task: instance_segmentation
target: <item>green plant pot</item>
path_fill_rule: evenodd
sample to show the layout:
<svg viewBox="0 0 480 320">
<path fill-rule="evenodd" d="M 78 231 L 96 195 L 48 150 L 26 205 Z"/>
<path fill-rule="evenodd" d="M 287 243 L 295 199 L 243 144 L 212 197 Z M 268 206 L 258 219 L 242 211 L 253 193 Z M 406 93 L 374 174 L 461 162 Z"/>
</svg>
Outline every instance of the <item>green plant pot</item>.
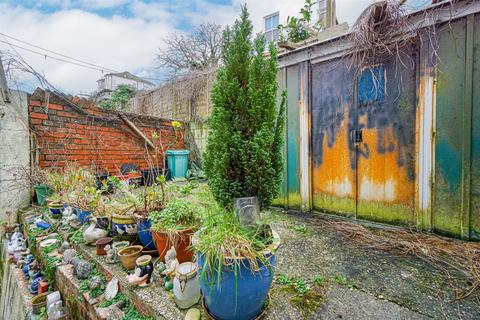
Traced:
<svg viewBox="0 0 480 320">
<path fill-rule="evenodd" d="M 34 186 L 35 191 L 38 204 L 43 206 L 46 202 L 46 199 L 50 192 L 50 188 L 45 184 L 39 184 Z"/>
</svg>

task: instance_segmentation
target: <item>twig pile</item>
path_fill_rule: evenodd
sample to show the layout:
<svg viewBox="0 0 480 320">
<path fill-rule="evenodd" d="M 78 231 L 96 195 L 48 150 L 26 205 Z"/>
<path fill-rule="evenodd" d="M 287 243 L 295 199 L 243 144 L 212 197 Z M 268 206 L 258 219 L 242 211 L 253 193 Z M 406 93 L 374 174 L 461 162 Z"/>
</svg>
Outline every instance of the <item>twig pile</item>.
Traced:
<svg viewBox="0 0 480 320">
<path fill-rule="evenodd" d="M 386 0 L 370 5 L 360 16 L 352 28 L 352 32 L 349 39 L 352 44 L 352 49 L 348 54 L 351 58 L 351 62 L 350 67 L 359 72 L 365 67 L 393 56 L 398 55 L 405 46 L 413 43 L 413 38 L 408 35 L 413 28 L 409 25 L 407 15 L 402 3 L 395 0 Z"/>
<path fill-rule="evenodd" d="M 454 291 L 456 296 L 455 300 L 463 299 L 480 289 L 480 243 L 462 241 L 429 234 L 406 230 L 383 230 L 375 233 L 363 226 L 353 223 L 341 221 L 326 221 L 325 224 L 349 238 L 353 240 L 358 244 L 366 248 L 387 251 L 394 251 L 401 254 L 415 256 L 427 262 L 443 274 Z M 451 273 L 459 273 L 465 276 L 467 286 L 457 275 L 456 277 Z"/>
</svg>

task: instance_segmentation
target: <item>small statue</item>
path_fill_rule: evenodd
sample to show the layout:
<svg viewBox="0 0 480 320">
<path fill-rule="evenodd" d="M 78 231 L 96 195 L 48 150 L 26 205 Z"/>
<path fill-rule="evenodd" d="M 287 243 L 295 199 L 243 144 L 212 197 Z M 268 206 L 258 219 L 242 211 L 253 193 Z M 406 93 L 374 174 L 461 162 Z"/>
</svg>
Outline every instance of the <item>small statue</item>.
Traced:
<svg viewBox="0 0 480 320">
<path fill-rule="evenodd" d="M 165 261 L 166 269 L 160 273 L 163 275 L 167 275 L 171 280 L 174 277 L 176 269 L 179 263 L 177 257 L 175 249 L 173 245 L 167 252 L 165 256 Z"/>
<path fill-rule="evenodd" d="M 76 257 L 72 259 L 73 269 L 73 274 L 77 276 L 80 279 L 87 279 L 90 273 L 92 268 L 90 264 L 86 261 L 77 257 Z"/>
<path fill-rule="evenodd" d="M 17 227 L 11 237 L 11 239 L 8 243 L 8 245 L 7 250 L 10 255 L 12 255 L 16 252 L 26 251 L 26 245 L 25 240 L 22 233 L 20 233 L 18 227 Z"/>
<path fill-rule="evenodd" d="M 106 262 L 109 263 L 114 264 L 112 263 L 117 263 L 118 261 L 115 250 L 110 245 L 106 245 L 105 247 L 106 255 Z"/>
<path fill-rule="evenodd" d="M 63 254 L 63 262 L 66 266 L 66 264 L 71 264 L 73 259 L 75 258 L 77 253 L 75 249 L 66 249 Z"/>
<path fill-rule="evenodd" d="M 127 278 L 129 284 L 137 285 L 140 287 L 144 287 L 148 285 L 152 282 L 153 266 L 151 261 L 152 257 L 148 255 L 139 257 L 136 261 L 136 267 L 134 273 L 128 275 Z"/>
</svg>

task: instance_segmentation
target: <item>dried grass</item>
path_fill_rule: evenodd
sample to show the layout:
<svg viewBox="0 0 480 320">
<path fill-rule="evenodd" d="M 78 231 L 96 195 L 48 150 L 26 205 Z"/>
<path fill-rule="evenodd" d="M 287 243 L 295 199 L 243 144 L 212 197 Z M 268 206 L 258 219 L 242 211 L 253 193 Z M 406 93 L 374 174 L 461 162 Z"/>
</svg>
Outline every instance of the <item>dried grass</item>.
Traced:
<svg viewBox="0 0 480 320">
<path fill-rule="evenodd" d="M 410 34 L 414 28 L 409 25 L 406 9 L 402 5 L 402 3 L 395 0 L 386 0 L 372 4 L 363 11 L 354 25 L 349 39 L 352 44 L 352 50 L 346 55 L 350 57 L 350 68 L 359 73 L 365 67 L 399 54 L 402 49 L 414 43 L 414 37 Z"/>
<path fill-rule="evenodd" d="M 341 221 L 325 221 L 328 227 L 337 231 L 344 236 L 350 239 L 363 248 L 386 251 L 392 251 L 398 254 L 414 256 L 428 263 L 444 275 L 448 283 L 455 293 L 455 300 L 463 299 L 480 289 L 480 243 L 472 242 L 467 242 L 415 231 L 402 229 L 394 230 L 384 230 L 374 232 L 361 225 L 349 222 Z M 458 273 L 464 276 L 459 278 Z"/>
</svg>

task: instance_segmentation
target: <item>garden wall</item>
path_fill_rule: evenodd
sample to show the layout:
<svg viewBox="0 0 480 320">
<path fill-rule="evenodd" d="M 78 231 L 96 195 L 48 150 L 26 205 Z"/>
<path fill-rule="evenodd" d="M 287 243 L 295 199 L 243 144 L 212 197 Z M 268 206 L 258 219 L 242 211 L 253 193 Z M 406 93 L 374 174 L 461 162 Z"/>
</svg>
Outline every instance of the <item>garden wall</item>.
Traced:
<svg viewBox="0 0 480 320">
<path fill-rule="evenodd" d="M 97 173 L 118 173 L 122 164 L 129 163 L 137 165 L 140 170 L 153 167 L 163 167 L 164 161 L 164 152 L 169 149 L 185 149 L 183 125 L 175 128 L 170 120 L 148 116 L 102 110 L 94 106 L 91 101 L 76 97 L 66 98 L 38 89 L 29 97 L 29 119 L 32 141 L 32 163 L 37 164 L 41 168 L 62 168 L 72 163 L 88 168 Z M 154 144 L 155 148 L 149 147 L 146 141 L 121 118 L 127 118 Z"/>
</svg>

